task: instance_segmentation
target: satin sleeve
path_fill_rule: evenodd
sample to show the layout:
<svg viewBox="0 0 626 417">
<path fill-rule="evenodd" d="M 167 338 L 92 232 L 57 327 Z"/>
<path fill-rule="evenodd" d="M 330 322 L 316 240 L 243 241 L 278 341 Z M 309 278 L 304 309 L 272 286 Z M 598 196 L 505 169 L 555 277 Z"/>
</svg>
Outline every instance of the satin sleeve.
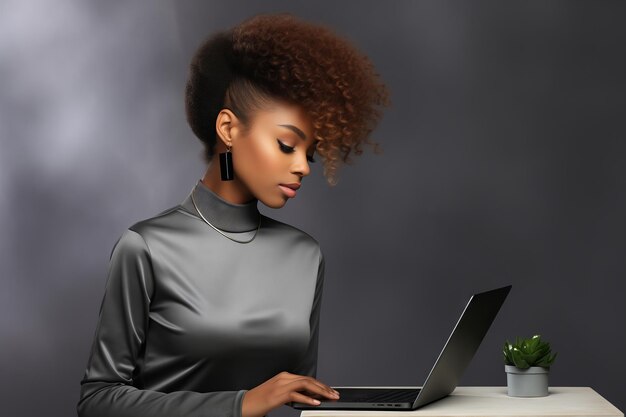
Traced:
<svg viewBox="0 0 626 417">
<path fill-rule="evenodd" d="M 77 410 L 79 417 L 241 417 L 242 403 L 246 390 L 230 391 L 200 392 L 182 390 L 169 393 L 139 389 L 133 385 L 133 376 L 139 364 L 146 337 L 151 296 L 154 286 L 154 279 L 150 253 L 142 235 L 128 228 L 117 241 L 111 253 L 105 291 L 100 307 L 98 321 L 86 369 L 82 380 Z"/>
<path fill-rule="evenodd" d="M 310 338 L 307 350 L 303 360 L 294 371 L 295 374 L 310 376 L 317 379 L 318 346 L 319 344 L 319 328 L 324 279 L 325 273 L 325 260 L 323 254 L 320 249 L 320 257 L 317 275 L 317 278 L 310 318 Z"/>
</svg>

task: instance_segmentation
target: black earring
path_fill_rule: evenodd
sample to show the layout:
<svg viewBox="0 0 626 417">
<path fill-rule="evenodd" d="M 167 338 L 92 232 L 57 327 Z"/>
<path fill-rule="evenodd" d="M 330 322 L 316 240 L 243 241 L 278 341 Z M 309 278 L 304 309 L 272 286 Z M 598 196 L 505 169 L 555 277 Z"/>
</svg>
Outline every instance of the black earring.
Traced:
<svg viewBox="0 0 626 417">
<path fill-rule="evenodd" d="M 221 178 L 222 181 L 228 181 L 233 180 L 234 177 L 232 159 L 232 154 L 230 151 L 231 147 L 227 145 L 227 151 L 219 154 L 220 158 L 220 162 Z"/>
</svg>

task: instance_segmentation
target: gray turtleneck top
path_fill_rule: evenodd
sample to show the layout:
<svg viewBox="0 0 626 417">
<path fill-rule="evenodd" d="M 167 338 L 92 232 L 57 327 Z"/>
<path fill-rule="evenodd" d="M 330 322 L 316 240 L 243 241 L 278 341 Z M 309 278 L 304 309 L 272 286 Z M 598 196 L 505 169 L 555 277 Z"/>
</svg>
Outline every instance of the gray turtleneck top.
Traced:
<svg viewBox="0 0 626 417">
<path fill-rule="evenodd" d="M 147 219 L 137 222 L 122 233 L 112 249 L 104 295 L 77 406 L 78 416 L 85 417 L 240 417 L 244 393 L 283 371 L 316 377 L 319 321 L 324 274 L 324 259 L 317 240 L 301 230 L 263 215 L 258 211 L 256 199 L 244 204 L 235 204 L 225 201 L 199 180 L 182 203 Z M 199 210 L 208 221 L 234 239 L 247 242 L 255 233 L 260 218 L 258 233 L 250 243 L 234 242 L 213 229 L 198 215 L 191 198 L 192 192 Z"/>
</svg>

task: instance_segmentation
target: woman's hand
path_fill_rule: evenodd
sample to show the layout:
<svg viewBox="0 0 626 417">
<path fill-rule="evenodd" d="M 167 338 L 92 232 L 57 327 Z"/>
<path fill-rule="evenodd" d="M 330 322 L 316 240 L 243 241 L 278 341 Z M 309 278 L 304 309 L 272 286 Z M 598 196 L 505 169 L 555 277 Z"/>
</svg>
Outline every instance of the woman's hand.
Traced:
<svg viewBox="0 0 626 417">
<path fill-rule="evenodd" d="M 245 393 L 242 405 L 242 417 L 262 417 L 272 410 L 291 401 L 317 405 L 318 401 L 298 391 L 307 391 L 314 394 L 318 394 L 333 399 L 338 399 L 339 395 L 335 390 L 312 377 L 294 374 L 284 371 Z"/>
</svg>

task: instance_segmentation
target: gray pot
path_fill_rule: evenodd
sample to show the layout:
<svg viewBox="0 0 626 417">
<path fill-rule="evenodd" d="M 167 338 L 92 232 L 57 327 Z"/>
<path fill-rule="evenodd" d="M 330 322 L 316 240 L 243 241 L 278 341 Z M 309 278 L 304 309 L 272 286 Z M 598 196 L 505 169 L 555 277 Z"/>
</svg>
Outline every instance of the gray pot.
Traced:
<svg viewBox="0 0 626 417">
<path fill-rule="evenodd" d="M 505 365 L 505 371 L 507 374 L 508 395 L 515 397 L 540 397 L 548 395 L 548 378 L 549 368 L 539 367 L 530 367 L 526 369 L 517 368 L 517 366 Z"/>
</svg>

